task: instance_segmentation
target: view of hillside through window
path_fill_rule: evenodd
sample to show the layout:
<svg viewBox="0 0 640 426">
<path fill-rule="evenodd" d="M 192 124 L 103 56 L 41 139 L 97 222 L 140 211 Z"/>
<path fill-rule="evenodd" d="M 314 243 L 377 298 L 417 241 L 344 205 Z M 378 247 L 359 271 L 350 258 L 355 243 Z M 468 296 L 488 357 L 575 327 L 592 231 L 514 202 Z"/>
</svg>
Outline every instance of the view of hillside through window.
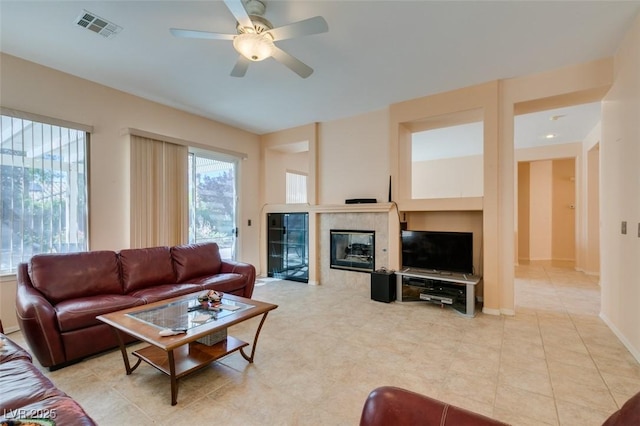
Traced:
<svg viewBox="0 0 640 426">
<path fill-rule="evenodd" d="M 220 248 L 221 258 L 226 259 L 235 259 L 236 233 L 236 209 L 237 196 L 236 187 L 236 162 L 211 158 L 200 154 L 191 152 L 189 156 L 189 243 L 208 242 L 216 242 Z"/>
</svg>

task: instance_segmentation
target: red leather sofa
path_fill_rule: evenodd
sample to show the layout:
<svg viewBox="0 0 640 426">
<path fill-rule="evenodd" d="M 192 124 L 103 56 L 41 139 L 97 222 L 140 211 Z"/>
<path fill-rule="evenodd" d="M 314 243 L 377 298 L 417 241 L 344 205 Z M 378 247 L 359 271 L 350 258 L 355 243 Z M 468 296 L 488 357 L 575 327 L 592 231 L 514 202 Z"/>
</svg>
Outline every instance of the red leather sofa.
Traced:
<svg viewBox="0 0 640 426">
<path fill-rule="evenodd" d="M 211 289 L 250 298 L 255 285 L 255 268 L 251 264 L 221 260 L 217 243 L 202 243 L 197 244 L 112 251 L 98 251 L 77 253 L 36 255 L 27 263 L 20 264 L 17 273 L 16 309 L 19 325 L 30 348 L 42 366 L 57 369 L 86 357 L 118 346 L 114 333 L 109 326 L 95 319 L 99 315 L 180 295 Z"/>
<path fill-rule="evenodd" d="M 32 363 L 32 359 L 28 352 L 2 334 L 0 325 L 0 337 L 4 340 L 4 345 L 0 354 L 0 380 L 2 390 L 0 394 L 0 424 L 6 423 L 11 424 L 26 418 L 49 418 L 59 425 L 96 426 L 94 421 L 75 400 L 59 389 Z"/>
<path fill-rule="evenodd" d="M 386 426 L 390 425 L 399 426 L 489 426 L 506 425 L 506 424 L 479 414 L 457 407 L 453 406 L 427 396 L 396 387 L 386 386 L 374 389 L 369 395 L 361 413 L 360 426 Z M 620 409 L 615 412 L 604 422 L 602 426 L 623 426 L 640 425 L 640 391 L 625 403 Z"/>
</svg>

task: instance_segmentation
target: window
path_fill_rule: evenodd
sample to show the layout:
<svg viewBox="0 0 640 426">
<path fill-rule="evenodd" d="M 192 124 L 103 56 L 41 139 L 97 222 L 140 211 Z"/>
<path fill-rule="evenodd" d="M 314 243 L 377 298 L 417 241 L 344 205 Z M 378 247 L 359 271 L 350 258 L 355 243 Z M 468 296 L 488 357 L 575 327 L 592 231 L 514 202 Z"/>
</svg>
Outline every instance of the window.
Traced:
<svg viewBox="0 0 640 426">
<path fill-rule="evenodd" d="M 28 261 L 32 255 L 40 253 L 87 251 L 87 171 L 86 156 L 88 135 L 85 131 L 4 115 L 0 116 L 0 177 L 1 181 L 0 274 L 15 273 L 18 263 Z"/>
<path fill-rule="evenodd" d="M 286 204 L 307 203 L 307 176 L 304 174 L 293 172 L 286 172 Z"/>
<path fill-rule="evenodd" d="M 237 198 L 236 181 L 237 159 L 219 154 L 192 149 L 189 155 L 189 243 L 206 242 L 216 242 L 219 246 L 222 259 L 234 259 L 236 250 L 237 225 L 236 220 Z"/>
</svg>

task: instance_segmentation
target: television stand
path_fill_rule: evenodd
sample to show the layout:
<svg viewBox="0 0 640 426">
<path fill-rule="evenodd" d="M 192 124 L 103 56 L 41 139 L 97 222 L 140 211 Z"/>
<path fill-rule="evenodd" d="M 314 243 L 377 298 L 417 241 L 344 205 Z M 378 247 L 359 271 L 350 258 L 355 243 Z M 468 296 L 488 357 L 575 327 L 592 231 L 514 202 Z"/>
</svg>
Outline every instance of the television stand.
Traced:
<svg viewBox="0 0 640 426">
<path fill-rule="evenodd" d="M 416 301 L 423 301 L 450 306 L 462 315 L 469 317 L 475 317 L 475 288 L 481 282 L 482 277 L 469 274 L 456 273 L 445 271 L 429 271 L 406 268 L 396 273 L 397 279 L 397 289 L 398 299 L 403 302 Z"/>
</svg>

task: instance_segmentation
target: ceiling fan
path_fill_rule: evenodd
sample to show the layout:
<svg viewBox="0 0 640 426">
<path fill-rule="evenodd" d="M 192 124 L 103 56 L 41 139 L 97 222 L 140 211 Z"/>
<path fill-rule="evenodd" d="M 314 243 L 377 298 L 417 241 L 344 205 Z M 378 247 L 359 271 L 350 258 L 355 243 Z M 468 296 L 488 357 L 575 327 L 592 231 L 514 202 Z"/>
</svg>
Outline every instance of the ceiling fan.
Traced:
<svg viewBox="0 0 640 426">
<path fill-rule="evenodd" d="M 301 77 L 306 78 L 313 74 L 313 69 L 296 58 L 276 46 L 273 42 L 304 36 L 328 32 L 328 25 L 324 18 L 318 16 L 275 28 L 268 20 L 263 17 L 266 7 L 262 0 L 223 0 L 237 22 L 237 34 L 224 34 L 202 31 L 172 28 L 169 30 L 174 36 L 182 38 L 193 38 L 232 41 L 234 47 L 239 54 L 238 59 L 230 75 L 234 77 L 244 77 L 250 63 L 260 61 L 270 57 L 283 64 Z"/>
</svg>

